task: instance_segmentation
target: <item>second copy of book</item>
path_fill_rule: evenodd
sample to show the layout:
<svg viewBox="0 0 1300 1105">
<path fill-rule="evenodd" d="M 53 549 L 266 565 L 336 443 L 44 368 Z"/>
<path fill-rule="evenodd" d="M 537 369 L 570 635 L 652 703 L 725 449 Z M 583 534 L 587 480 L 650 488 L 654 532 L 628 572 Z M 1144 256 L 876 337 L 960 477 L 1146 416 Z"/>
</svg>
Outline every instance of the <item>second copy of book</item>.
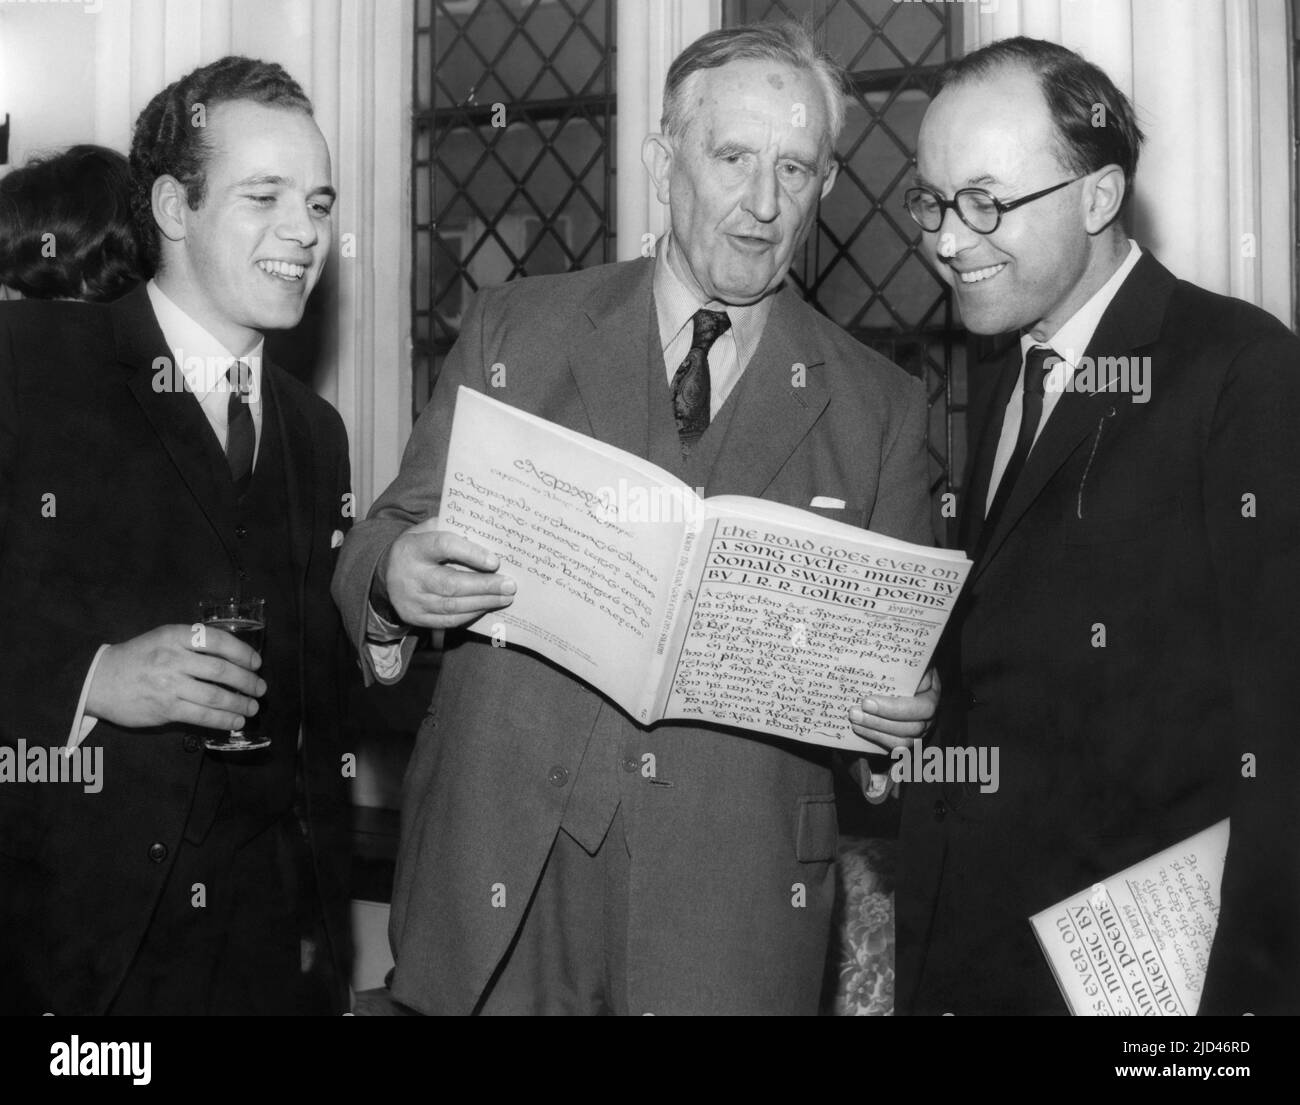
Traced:
<svg viewBox="0 0 1300 1105">
<path fill-rule="evenodd" d="M 1031 924 L 1072 1013 L 1076 1015 L 1132 1015 L 1191 1016 L 1197 1012 L 1219 914 L 1221 886 L 1231 825 L 1227 819 L 1031 917 Z"/>
<path fill-rule="evenodd" d="M 971 565 L 962 553 L 899 541 L 801 509 L 742 496 L 701 497 L 670 473 L 634 455 L 461 387 L 458 394 L 441 503 L 439 525 L 495 552 L 519 588 L 511 606 L 484 614 L 467 628 L 505 644 L 534 650 L 596 688 L 644 725 L 668 718 L 718 724 L 862 753 L 882 750 L 852 734 L 846 711 L 865 695 L 911 695 L 922 678 Z"/>
</svg>

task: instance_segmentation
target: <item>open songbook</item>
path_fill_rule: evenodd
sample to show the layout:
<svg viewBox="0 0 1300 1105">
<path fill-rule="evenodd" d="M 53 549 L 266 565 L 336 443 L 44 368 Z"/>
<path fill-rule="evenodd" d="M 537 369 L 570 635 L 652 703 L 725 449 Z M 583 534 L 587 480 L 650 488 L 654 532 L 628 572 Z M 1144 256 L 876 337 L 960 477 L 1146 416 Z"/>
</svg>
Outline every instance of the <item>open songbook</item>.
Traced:
<svg viewBox="0 0 1300 1105">
<path fill-rule="evenodd" d="M 846 711 L 866 694 L 907 695 L 915 693 L 971 565 L 961 553 L 901 542 L 803 510 L 750 497 L 724 496 L 703 499 L 673 475 L 643 459 L 461 387 L 457 399 L 440 510 L 440 525 L 495 552 L 519 587 L 512 606 L 485 614 L 468 627 L 504 645 L 530 648 L 586 681 L 645 725 L 667 718 L 713 723 L 854 751 L 881 751 L 852 733 Z"/>
</svg>

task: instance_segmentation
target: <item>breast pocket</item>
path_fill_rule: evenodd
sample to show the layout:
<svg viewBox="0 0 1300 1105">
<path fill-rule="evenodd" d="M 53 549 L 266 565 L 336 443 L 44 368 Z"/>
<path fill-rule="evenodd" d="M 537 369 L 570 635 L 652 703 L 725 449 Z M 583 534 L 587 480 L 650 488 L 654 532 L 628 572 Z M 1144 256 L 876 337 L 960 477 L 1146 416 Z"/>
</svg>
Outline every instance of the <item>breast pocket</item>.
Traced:
<svg viewBox="0 0 1300 1105">
<path fill-rule="evenodd" d="M 810 512 L 825 518 L 851 525 L 861 527 L 865 525 L 866 509 L 861 503 L 847 502 L 842 506 L 824 505 L 814 506 L 810 504 L 805 508 Z"/>
</svg>

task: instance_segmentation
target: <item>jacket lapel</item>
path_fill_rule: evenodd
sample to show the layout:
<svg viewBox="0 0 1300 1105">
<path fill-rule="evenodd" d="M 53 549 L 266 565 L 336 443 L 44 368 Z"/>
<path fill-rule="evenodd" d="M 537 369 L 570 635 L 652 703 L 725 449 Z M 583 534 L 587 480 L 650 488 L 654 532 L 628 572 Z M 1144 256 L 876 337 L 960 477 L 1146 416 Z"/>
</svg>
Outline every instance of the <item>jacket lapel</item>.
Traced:
<svg viewBox="0 0 1300 1105">
<path fill-rule="evenodd" d="M 270 401 L 264 405 L 264 424 L 268 414 L 274 418 L 282 445 L 292 560 L 301 584 L 305 576 L 311 553 L 311 536 L 315 531 L 315 510 L 317 501 L 315 491 L 314 453 L 310 423 L 280 379 L 282 370 L 264 359 L 262 377 L 262 385 Z"/>
<path fill-rule="evenodd" d="M 1115 389 L 1115 366 L 1110 367 L 1111 380 L 1100 380 L 1093 391 L 1065 391 L 1034 446 L 988 542 L 982 561 L 973 569 L 976 576 L 991 562 L 1015 525 L 1083 439 L 1095 430 L 1097 424 L 1114 405 L 1131 403 L 1131 396 Z M 1145 252 L 1103 315 L 1085 355 L 1095 367 L 1099 358 L 1130 355 L 1158 337 L 1175 278 L 1149 254 Z"/>
<path fill-rule="evenodd" d="M 646 360 L 645 334 L 657 332 L 652 314 L 653 259 L 619 267 L 585 309 L 585 330 L 576 336 L 568 351 L 570 369 L 589 420 L 591 436 L 638 455 L 646 456 L 648 427 L 648 396 L 645 384 Z"/>
<path fill-rule="evenodd" d="M 795 343 L 794 336 L 812 332 L 801 313 L 810 310 L 788 285 L 777 294 L 758 348 L 728 401 L 737 403 L 726 431 L 726 448 L 717 448 L 707 483 L 737 494 L 760 496 L 823 412 L 830 396 L 814 369 L 825 362 L 820 349 Z M 586 309 L 587 331 L 576 337 L 569 350 L 569 366 L 587 414 L 593 436 L 640 456 L 649 456 L 650 390 L 646 385 L 647 357 L 659 357 L 657 323 L 653 314 L 653 260 L 620 267 Z M 795 364 L 805 365 L 804 386 L 794 386 L 792 375 Z M 706 434 L 701 452 L 710 440 Z"/>
<path fill-rule="evenodd" d="M 995 377 L 994 385 L 983 389 L 983 401 L 972 406 L 978 412 L 976 424 L 984 428 L 970 470 L 966 500 L 959 536 L 963 547 L 968 553 L 977 546 L 983 525 L 990 481 L 1000 438 L 1005 409 L 1020 375 L 1021 363 L 1018 346 L 1006 352 L 990 370 Z"/>
<path fill-rule="evenodd" d="M 224 467 L 224 459 L 210 425 L 193 395 L 186 390 L 179 366 L 174 364 L 143 284 L 111 306 L 118 359 L 127 368 L 126 383 L 170 459 L 228 554 L 237 558 L 232 526 L 224 524 L 223 516 L 235 492 Z"/>
<path fill-rule="evenodd" d="M 819 418 L 829 401 L 829 392 L 816 369 L 826 363 L 822 350 L 808 341 L 815 331 L 803 314 L 809 310 L 788 283 L 776 295 L 758 347 L 728 402 L 737 403 L 723 441 L 717 442 L 715 456 L 704 486 L 727 493 L 760 497 Z M 802 386 L 794 379 L 795 365 L 803 365 Z"/>
</svg>

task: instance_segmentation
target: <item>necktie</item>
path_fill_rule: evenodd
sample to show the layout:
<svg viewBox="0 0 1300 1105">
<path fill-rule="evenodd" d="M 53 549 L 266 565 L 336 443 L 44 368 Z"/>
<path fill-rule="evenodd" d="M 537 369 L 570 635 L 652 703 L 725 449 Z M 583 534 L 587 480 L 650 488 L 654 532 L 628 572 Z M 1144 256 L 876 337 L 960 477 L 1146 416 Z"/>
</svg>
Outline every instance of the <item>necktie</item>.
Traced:
<svg viewBox="0 0 1300 1105">
<path fill-rule="evenodd" d="M 1046 378 L 1059 357 L 1049 346 L 1033 346 L 1026 354 L 1024 369 L 1024 381 L 1020 427 L 1013 452 L 999 484 L 982 529 L 975 559 L 978 559 L 991 535 L 1023 469 L 1035 439 L 1043 409 Z"/>
<path fill-rule="evenodd" d="M 730 319 L 726 313 L 700 309 L 693 315 L 693 335 L 691 348 L 675 374 L 671 385 L 674 411 L 684 460 L 709 424 L 710 416 L 710 380 L 708 360 L 708 351 L 717 339 L 731 327 Z"/>
<path fill-rule="evenodd" d="M 230 388 L 227 410 L 227 431 L 226 454 L 231 473 L 237 492 L 241 495 L 246 491 L 252 472 L 255 447 L 255 429 L 249 399 L 252 374 L 251 367 L 247 362 L 235 361 L 229 368 L 226 375 Z"/>
</svg>

